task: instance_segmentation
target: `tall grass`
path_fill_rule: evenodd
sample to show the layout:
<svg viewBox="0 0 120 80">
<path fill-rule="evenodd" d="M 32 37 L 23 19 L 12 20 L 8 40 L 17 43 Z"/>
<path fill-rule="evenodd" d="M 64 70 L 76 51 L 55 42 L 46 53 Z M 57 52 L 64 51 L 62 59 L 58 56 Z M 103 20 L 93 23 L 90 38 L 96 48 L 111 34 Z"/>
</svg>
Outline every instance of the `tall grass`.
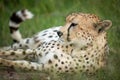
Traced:
<svg viewBox="0 0 120 80">
<path fill-rule="evenodd" d="M 44 29 L 55 26 L 64 25 L 65 21 L 65 16 L 73 12 L 79 12 L 92 13 L 97 15 L 101 17 L 99 18 L 105 19 L 109 19 L 113 22 L 113 26 L 111 28 L 108 32 L 108 40 L 110 48 L 110 52 L 108 55 L 108 64 L 105 70 L 101 70 L 93 76 L 89 78 L 85 75 L 79 76 L 81 75 L 77 74 L 73 76 L 72 77 L 68 75 L 64 77 L 62 75 L 62 79 L 65 80 L 89 80 L 87 79 L 96 80 L 120 80 L 120 49 L 119 51 L 120 45 L 120 8 L 119 10 L 120 4 L 120 0 L 0 0 L 0 44 L 1 48 L 3 46 L 10 45 L 12 42 L 9 32 L 8 24 L 9 18 L 13 11 L 16 11 L 20 9 L 26 8 L 33 12 L 35 15 L 33 19 L 31 20 L 25 21 L 25 22 L 21 24 L 20 30 L 24 38 L 25 37 L 29 37 L 33 35 L 35 33 Z"/>
</svg>

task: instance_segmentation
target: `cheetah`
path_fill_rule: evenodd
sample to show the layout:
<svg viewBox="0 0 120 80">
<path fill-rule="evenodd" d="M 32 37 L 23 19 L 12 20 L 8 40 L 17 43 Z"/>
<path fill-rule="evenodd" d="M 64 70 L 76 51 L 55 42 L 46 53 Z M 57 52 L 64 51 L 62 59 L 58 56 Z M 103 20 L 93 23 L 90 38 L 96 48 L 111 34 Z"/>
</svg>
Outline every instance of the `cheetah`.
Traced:
<svg viewBox="0 0 120 80">
<path fill-rule="evenodd" d="M 106 31 L 112 26 L 112 22 L 109 20 L 102 20 L 97 16 L 93 14 L 83 13 L 75 13 L 68 15 L 66 18 L 66 22 L 64 26 L 60 27 L 59 28 L 56 33 L 59 37 L 59 38 L 55 40 L 55 39 L 48 41 L 40 43 L 40 46 L 39 46 L 35 48 L 19 49 L 13 50 L 15 49 L 5 50 L 0 50 L 0 61 L 1 65 L 10 66 L 19 68 L 23 69 L 39 71 L 53 72 L 58 73 L 70 73 L 85 72 L 90 73 L 94 72 L 99 69 L 105 66 L 106 64 L 106 60 L 108 49 L 107 37 L 107 33 Z M 30 56 L 32 55 L 33 56 L 32 58 L 36 60 L 34 61 L 25 60 L 25 57 Z"/>
</svg>

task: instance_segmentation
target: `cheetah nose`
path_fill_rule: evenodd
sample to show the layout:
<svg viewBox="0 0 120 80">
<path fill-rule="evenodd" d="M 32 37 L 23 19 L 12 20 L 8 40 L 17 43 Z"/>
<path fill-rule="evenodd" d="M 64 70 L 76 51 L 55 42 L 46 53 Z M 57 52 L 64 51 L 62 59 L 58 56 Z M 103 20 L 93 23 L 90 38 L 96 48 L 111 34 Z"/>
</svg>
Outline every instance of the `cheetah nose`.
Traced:
<svg viewBox="0 0 120 80">
<path fill-rule="evenodd" d="M 57 31 L 58 36 L 61 37 L 63 34 L 61 31 Z"/>
</svg>

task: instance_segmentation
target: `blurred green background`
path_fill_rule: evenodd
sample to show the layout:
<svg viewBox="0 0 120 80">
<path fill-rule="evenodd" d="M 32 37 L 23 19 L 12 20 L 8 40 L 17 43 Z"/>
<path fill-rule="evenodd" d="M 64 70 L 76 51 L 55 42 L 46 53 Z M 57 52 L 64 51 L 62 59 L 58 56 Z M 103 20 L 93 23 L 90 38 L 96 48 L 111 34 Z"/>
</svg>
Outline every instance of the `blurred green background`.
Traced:
<svg viewBox="0 0 120 80">
<path fill-rule="evenodd" d="M 12 43 L 12 40 L 10 36 L 8 24 L 10 15 L 15 11 L 26 8 L 33 12 L 35 16 L 34 17 L 33 19 L 26 21 L 25 22 L 21 24 L 20 30 L 24 38 L 25 37 L 29 37 L 38 32 L 42 30 L 46 29 L 50 27 L 64 25 L 65 21 L 65 16 L 73 12 L 79 12 L 92 13 L 97 15 L 100 16 L 101 19 L 108 19 L 112 21 L 113 25 L 109 31 L 108 29 L 108 40 L 110 48 L 110 52 L 108 55 L 108 63 L 106 69 L 101 70 L 97 72 L 94 76 L 89 76 L 77 74 L 73 76 L 69 75 L 63 76 L 62 74 L 61 78 L 57 79 L 58 78 L 53 78 L 56 80 L 120 80 L 120 0 L 0 0 L 0 47 L 4 46 L 9 45 Z M 34 75 L 31 79 L 32 80 L 38 80 L 37 77 L 39 77 Z M 45 80 L 43 79 L 38 79 L 41 80 Z"/>
</svg>

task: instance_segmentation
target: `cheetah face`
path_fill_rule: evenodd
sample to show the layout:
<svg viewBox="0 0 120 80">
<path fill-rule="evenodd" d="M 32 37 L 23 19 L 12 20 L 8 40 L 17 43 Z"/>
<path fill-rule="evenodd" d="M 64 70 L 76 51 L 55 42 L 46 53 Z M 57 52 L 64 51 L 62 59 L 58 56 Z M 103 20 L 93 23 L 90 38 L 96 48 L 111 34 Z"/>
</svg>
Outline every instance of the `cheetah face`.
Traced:
<svg viewBox="0 0 120 80">
<path fill-rule="evenodd" d="M 112 24 L 111 21 L 107 20 L 105 20 L 101 21 L 96 15 L 90 14 L 79 13 L 77 14 L 78 13 L 73 13 L 73 14 L 68 16 L 66 19 L 66 23 L 63 27 L 62 26 L 60 30 L 63 34 L 61 37 L 65 42 L 70 43 L 83 47 L 84 46 L 88 46 L 86 45 L 92 44 L 92 43 L 96 38 L 98 36 L 105 32 L 111 25 Z"/>
</svg>

